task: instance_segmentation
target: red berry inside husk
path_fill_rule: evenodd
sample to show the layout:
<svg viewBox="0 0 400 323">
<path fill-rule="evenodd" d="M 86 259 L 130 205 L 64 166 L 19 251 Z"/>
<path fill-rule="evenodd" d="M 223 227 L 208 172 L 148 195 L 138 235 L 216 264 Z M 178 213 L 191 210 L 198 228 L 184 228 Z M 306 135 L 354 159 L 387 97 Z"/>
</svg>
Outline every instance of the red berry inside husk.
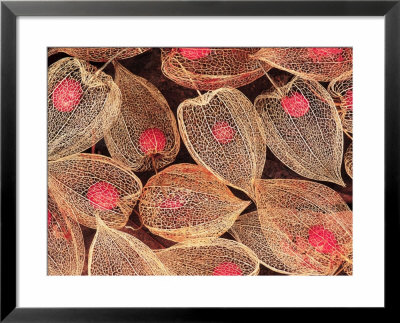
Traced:
<svg viewBox="0 0 400 323">
<path fill-rule="evenodd" d="M 211 49 L 209 48 L 179 48 L 178 50 L 181 55 L 188 59 L 193 60 L 199 59 L 203 57 L 207 56 L 211 53 Z"/>
<path fill-rule="evenodd" d="M 222 144 L 226 144 L 233 140 L 234 134 L 235 136 L 235 131 L 227 122 L 223 121 L 218 121 L 213 125 L 212 129 L 212 133 L 216 141 Z"/>
<path fill-rule="evenodd" d="M 161 208 L 170 209 L 177 209 L 183 206 L 184 204 L 180 201 L 176 199 L 168 198 L 164 200 L 160 205 Z"/>
<path fill-rule="evenodd" d="M 155 154 L 164 150 L 166 143 L 166 138 L 164 132 L 157 128 L 147 128 L 140 136 L 139 141 L 139 145 L 140 149 L 144 154 L 149 155 Z"/>
<path fill-rule="evenodd" d="M 309 235 L 308 240 L 311 245 L 319 252 L 325 254 L 331 254 L 335 251 L 338 250 L 339 246 L 334 233 L 320 225 L 315 225 L 309 229 Z"/>
<path fill-rule="evenodd" d="M 53 100 L 53 105 L 58 111 L 63 112 L 69 112 L 73 110 L 79 103 L 81 99 L 83 93 L 82 88 L 80 82 L 70 78 L 67 78 L 58 83 L 58 84 L 54 90 L 52 98 Z"/>
<path fill-rule="evenodd" d="M 111 183 L 103 182 L 98 182 L 94 184 L 88 189 L 87 196 L 88 199 L 93 208 L 98 209 L 103 209 L 110 210 L 117 206 L 120 197 L 118 191 Z"/>
<path fill-rule="evenodd" d="M 330 60 L 334 58 L 335 61 L 339 62 L 343 61 L 343 56 L 341 55 L 343 52 L 343 48 L 308 48 L 308 54 L 311 59 L 315 62 L 320 62 L 326 59 L 330 59 Z"/>
<path fill-rule="evenodd" d="M 233 276 L 242 275 L 242 272 L 239 266 L 231 262 L 224 262 L 215 267 L 215 268 L 213 272 L 213 276 Z"/>
<path fill-rule="evenodd" d="M 351 110 L 353 109 L 353 92 L 352 90 L 348 90 L 345 95 L 343 101 L 346 108 L 346 109 Z"/>
<path fill-rule="evenodd" d="M 304 115 L 308 112 L 310 108 L 309 101 L 300 93 L 297 92 L 290 96 L 287 96 L 281 99 L 281 104 L 285 112 L 289 114 L 290 116 L 295 117 L 300 117 Z"/>
<path fill-rule="evenodd" d="M 52 215 L 48 209 L 48 216 L 47 214 L 48 218 L 47 216 L 48 224 L 48 228 L 50 226 L 51 220 Z"/>
</svg>

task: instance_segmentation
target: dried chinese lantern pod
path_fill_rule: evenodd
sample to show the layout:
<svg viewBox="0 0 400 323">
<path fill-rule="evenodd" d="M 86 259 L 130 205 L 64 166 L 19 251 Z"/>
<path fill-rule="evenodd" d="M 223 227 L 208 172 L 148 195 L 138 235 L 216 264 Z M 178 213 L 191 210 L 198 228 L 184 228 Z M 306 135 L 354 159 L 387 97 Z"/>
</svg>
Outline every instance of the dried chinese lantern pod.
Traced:
<svg viewBox="0 0 400 323">
<path fill-rule="evenodd" d="M 120 52 L 122 52 L 115 59 L 120 60 L 130 58 L 138 55 L 150 49 L 151 48 L 137 48 L 115 47 L 108 47 L 103 48 L 93 47 L 71 47 L 67 48 L 50 48 L 48 51 L 48 56 L 61 52 L 65 53 L 71 56 L 73 56 L 86 61 L 101 62 L 107 62 Z"/>
<path fill-rule="evenodd" d="M 48 71 L 48 160 L 55 160 L 84 151 L 103 138 L 103 131 L 109 128 L 116 119 L 120 111 L 121 93 L 111 77 L 82 60 L 74 58 L 64 58 L 51 65 Z"/>
<path fill-rule="evenodd" d="M 259 261 L 255 253 L 242 244 L 232 240 L 217 238 L 205 238 L 201 239 L 195 239 L 180 243 L 168 248 L 156 252 L 157 256 L 173 275 L 198 276 L 254 276 L 258 274 L 259 270 Z"/>
<path fill-rule="evenodd" d="M 62 276 L 65 275 L 81 275 L 83 269 L 85 257 L 85 249 L 83 237 L 79 224 L 60 211 L 55 202 L 49 194 L 48 197 L 47 226 L 47 241 L 48 275 Z"/>
<path fill-rule="evenodd" d="M 351 143 L 345 153 L 344 158 L 345 169 L 348 175 L 352 178 L 353 178 L 353 143 Z"/>
<path fill-rule="evenodd" d="M 334 275 L 341 265 L 347 262 L 352 263 L 351 257 L 352 253 L 352 213 L 339 194 L 328 187 L 318 183 L 307 181 L 278 179 L 280 180 L 257 180 L 255 184 L 259 219 L 261 228 L 274 254 L 289 270 L 284 270 L 297 275 Z"/>
<path fill-rule="evenodd" d="M 329 92 L 335 100 L 339 101 L 339 115 L 341 119 L 342 123 L 343 131 L 352 139 L 353 125 L 353 88 L 352 71 L 343 74 L 331 81 L 328 87 Z"/>
<path fill-rule="evenodd" d="M 265 132 L 267 144 L 275 156 L 291 169 L 302 176 L 319 181 L 329 181 L 344 186 L 341 176 L 341 166 L 343 154 L 343 132 L 341 122 L 334 103 L 328 92 L 317 82 L 306 80 L 296 77 L 283 87 L 276 89 L 273 93 L 262 94 L 257 97 L 254 104 L 265 125 Z"/>
<path fill-rule="evenodd" d="M 141 193 L 142 185 L 137 176 L 122 165 L 110 158 L 105 156 L 90 154 L 77 154 L 53 162 L 49 162 L 48 167 L 48 182 L 49 188 L 60 208 L 65 209 L 69 215 L 82 225 L 92 228 L 96 228 L 96 223 L 95 216 L 96 214 L 109 226 L 113 228 L 120 228 L 125 225 Z"/>
<path fill-rule="evenodd" d="M 92 276 L 111 276 L 122 275 L 126 276 L 135 275 L 168 275 L 168 271 L 155 254 L 150 248 L 138 239 L 131 235 L 108 227 L 98 216 L 97 219 L 97 231 L 90 247 L 88 258 L 88 274 Z"/>
<path fill-rule="evenodd" d="M 239 90 L 228 88 L 222 88 L 191 99 L 187 99 L 179 105 L 177 112 L 179 128 L 183 141 L 194 160 L 205 167 L 226 184 L 243 191 L 254 199 L 254 190 L 253 183 L 256 178 L 261 178 L 266 156 L 266 140 L 262 122 L 253 105 Z"/>
<path fill-rule="evenodd" d="M 140 200 L 139 209 L 143 223 L 151 232 L 164 238 L 177 242 L 202 237 L 216 237 L 221 235 L 229 229 L 242 211 L 251 203 L 235 197 L 230 190 L 205 168 L 194 164 L 177 164 L 168 167 L 151 178 L 144 187 Z"/>
<path fill-rule="evenodd" d="M 261 48 L 253 57 L 267 63 L 276 68 L 287 71 L 303 78 L 322 82 L 330 81 L 344 73 L 352 70 L 352 63 L 353 55 L 352 48 L 336 48 L 332 47 L 326 48 Z"/>
<path fill-rule="evenodd" d="M 259 48 L 173 48 L 162 50 L 162 73 L 167 77 L 180 85 L 198 90 L 214 90 L 223 87 L 231 87 L 235 88 L 243 86 L 250 83 L 264 75 L 264 71 L 268 71 L 271 67 L 250 57 L 251 54 L 255 54 Z"/>
<path fill-rule="evenodd" d="M 156 87 L 146 80 L 131 73 L 119 63 L 114 63 L 115 69 L 115 81 L 121 91 L 122 97 L 121 112 L 116 121 L 110 129 L 105 132 L 105 141 L 108 149 L 112 157 L 135 171 L 146 171 L 153 168 L 153 161 L 156 168 L 161 168 L 174 161 L 180 147 L 180 138 L 176 123 L 175 117 L 163 95 L 158 91 Z"/>
<path fill-rule="evenodd" d="M 261 228 L 258 213 L 255 211 L 240 216 L 235 222 L 229 231 L 235 239 L 237 241 L 250 248 L 257 256 L 261 264 L 274 271 L 285 274 L 290 274 L 294 273 L 291 267 L 287 266 L 275 255 L 274 251 L 276 248 L 273 241 L 267 239 L 269 231 L 276 231 L 274 227 L 270 226 Z"/>
</svg>

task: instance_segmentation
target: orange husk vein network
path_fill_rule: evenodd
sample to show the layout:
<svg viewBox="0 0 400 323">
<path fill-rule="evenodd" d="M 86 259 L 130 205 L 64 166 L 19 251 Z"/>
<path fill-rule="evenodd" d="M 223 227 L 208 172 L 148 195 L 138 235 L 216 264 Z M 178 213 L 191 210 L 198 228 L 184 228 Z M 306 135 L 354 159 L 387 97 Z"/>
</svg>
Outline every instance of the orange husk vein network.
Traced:
<svg viewBox="0 0 400 323">
<path fill-rule="evenodd" d="M 150 49 L 148 48 L 137 48 L 115 47 L 104 48 L 92 47 L 72 47 L 66 48 L 58 47 L 56 48 L 50 48 L 48 51 L 48 56 L 61 52 L 65 53 L 69 55 L 86 61 L 101 62 L 106 62 L 113 57 L 119 53 L 120 53 L 117 57 L 118 61 L 136 56 Z"/>
<path fill-rule="evenodd" d="M 251 202 L 237 199 L 229 189 L 204 167 L 193 164 L 177 164 L 168 167 L 151 178 L 144 187 L 139 204 L 139 212 L 145 226 L 153 233 L 167 239 L 178 242 L 203 237 L 219 237 L 230 228 L 239 215 Z"/>
<path fill-rule="evenodd" d="M 266 156 L 266 140 L 262 122 L 253 105 L 244 94 L 238 90 L 230 88 L 222 88 L 206 93 L 193 99 L 188 99 L 180 104 L 177 111 L 178 123 L 182 139 L 192 158 L 199 164 L 205 167 L 223 182 L 228 185 L 243 191 L 254 200 L 254 190 L 253 183 L 256 178 L 261 178 Z"/>
<path fill-rule="evenodd" d="M 112 157 L 124 164 L 134 171 L 147 171 L 154 167 L 156 170 L 165 166 L 173 162 L 180 148 L 180 138 L 174 115 L 162 94 L 158 91 L 156 87 L 146 80 L 131 73 L 119 63 L 114 62 L 115 70 L 115 81 L 122 93 L 122 99 L 121 112 L 118 116 L 115 122 L 105 133 L 104 138 L 108 149 Z"/>
<path fill-rule="evenodd" d="M 267 252 L 263 251 L 262 260 L 275 270 L 297 275 L 334 275 L 342 266 L 346 268 L 347 272 L 351 272 L 352 264 L 352 212 L 337 192 L 321 184 L 309 181 L 276 179 L 278 180 L 256 180 L 257 211 L 259 218 L 260 229 L 263 233 L 268 245 Z M 240 219 L 238 223 L 233 229 L 241 241 L 246 244 L 245 240 L 249 238 L 244 230 L 240 231 Z M 250 221 L 248 216 L 243 218 L 242 223 Z M 252 242 L 257 248 L 261 244 Z"/>
<path fill-rule="evenodd" d="M 95 213 L 109 226 L 113 228 L 122 228 L 126 223 L 141 193 L 142 187 L 141 181 L 131 171 L 121 164 L 107 156 L 88 154 L 77 154 L 53 162 L 49 162 L 48 167 L 48 186 L 58 205 L 77 221 L 83 225 L 92 228 L 96 228 L 96 224 Z"/>
<path fill-rule="evenodd" d="M 263 75 L 263 71 L 256 60 L 249 56 L 254 53 L 259 49 L 255 48 L 192 48 L 194 56 L 183 53 L 184 48 L 162 49 L 162 71 L 166 77 L 180 85 L 198 90 L 214 90 L 223 87 L 231 87 L 235 88 L 249 84 Z M 270 69 L 271 67 L 263 63 L 265 69 Z M 196 51 L 200 53 L 202 55 L 196 55 Z"/>
<path fill-rule="evenodd" d="M 65 211 L 60 210 L 54 200 L 49 193 L 48 198 L 47 232 L 47 257 L 48 275 L 58 276 L 69 275 L 81 275 L 83 269 L 85 257 L 85 249 L 83 236 L 79 224 L 65 214 Z"/>
<path fill-rule="evenodd" d="M 273 92 L 259 95 L 255 100 L 254 104 L 264 124 L 265 134 L 267 145 L 278 159 L 291 169 L 300 175 L 317 181 L 329 181 L 344 186 L 341 176 L 341 166 L 343 155 L 343 132 L 340 119 L 334 103 L 328 92 L 317 82 L 295 77 L 286 85 Z"/>
<path fill-rule="evenodd" d="M 157 251 L 156 254 L 161 261 L 173 275 L 195 276 L 224 275 L 253 276 L 259 274 L 259 261 L 256 255 L 247 247 L 242 244 L 235 241 L 221 238 L 204 238 L 200 239 L 194 239 L 179 243 L 169 248 Z"/>
<path fill-rule="evenodd" d="M 51 65 L 48 71 L 48 160 L 56 160 L 86 150 L 103 137 L 103 132 L 109 128 L 115 121 L 120 111 L 121 99 L 121 92 L 111 77 L 84 61 L 74 58 L 64 58 Z"/>
</svg>

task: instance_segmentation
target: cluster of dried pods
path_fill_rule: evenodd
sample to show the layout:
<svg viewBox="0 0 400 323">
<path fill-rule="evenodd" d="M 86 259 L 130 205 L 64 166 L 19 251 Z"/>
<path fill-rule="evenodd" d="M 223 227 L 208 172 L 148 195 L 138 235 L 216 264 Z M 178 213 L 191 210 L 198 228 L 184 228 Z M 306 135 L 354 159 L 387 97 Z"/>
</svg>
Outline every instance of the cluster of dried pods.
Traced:
<svg viewBox="0 0 400 323">
<path fill-rule="evenodd" d="M 151 50 L 147 48 L 51 48 L 48 55 L 61 52 L 72 56 L 60 59 L 48 68 L 48 275 L 81 275 L 86 263 L 88 275 L 258 275 L 261 264 L 276 272 L 293 275 L 334 275 L 342 272 L 352 274 L 352 212 L 339 194 L 318 180 L 344 186 L 341 172 L 343 160 L 347 174 L 352 178 L 352 143 L 344 154 L 344 133 L 352 139 L 352 48 L 179 48 L 161 49 L 161 70 L 164 76 L 181 86 L 197 90 L 199 96 L 181 101 L 175 114 L 160 91 L 149 81 L 132 73 L 120 61 Z M 141 226 L 152 234 L 173 242 L 170 247 L 155 251 L 127 230 L 129 217 L 136 213 L 141 222 Z M 308 180 L 290 179 L 262 179 L 268 149 L 286 166 Z M 264 76 L 273 84 L 273 90 L 258 95 L 253 103 L 238 89 Z M 273 67 L 293 74 L 286 84 L 278 85 L 268 73 Z M 196 164 L 174 163 L 181 146 L 181 139 Z M 86 152 L 103 138 L 111 157 Z M 96 233 L 86 251 L 82 227 L 95 229 Z M 151 170 L 156 172 L 145 184 L 135 173 Z M 234 195 L 228 186 L 243 192 L 249 199 L 244 200 Z M 114 79 L 102 70 L 111 63 L 114 70 Z M 242 214 L 254 202 L 257 211 Z M 105 62 L 101 68 L 94 67 L 90 62 Z M 228 233 L 235 239 L 221 238 Z"/>
</svg>

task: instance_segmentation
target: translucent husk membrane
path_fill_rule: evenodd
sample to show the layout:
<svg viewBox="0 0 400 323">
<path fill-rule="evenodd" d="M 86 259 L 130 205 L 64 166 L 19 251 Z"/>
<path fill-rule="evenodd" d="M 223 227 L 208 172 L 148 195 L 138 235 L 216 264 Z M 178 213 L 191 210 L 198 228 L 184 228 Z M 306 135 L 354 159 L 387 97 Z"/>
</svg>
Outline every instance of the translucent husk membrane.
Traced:
<svg viewBox="0 0 400 323">
<path fill-rule="evenodd" d="M 130 58 L 140 54 L 150 49 L 148 48 L 136 48 L 114 47 L 105 48 L 89 47 L 71 47 L 67 48 L 50 48 L 48 52 L 48 56 L 61 52 L 63 52 L 71 56 L 73 56 L 86 61 L 101 62 L 106 62 L 120 52 L 122 53 L 116 57 L 117 60 L 120 60 Z M 122 52 L 120 51 L 125 50 Z"/>
<path fill-rule="evenodd" d="M 110 76 L 98 70 L 93 66 L 82 60 L 74 58 L 64 58 L 51 65 L 48 70 L 48 160 L 55 160 L 84 151 L 103 138 L 103 131 L 107 130 L 115 121 L 120 111 L 121 99 L 121 92 Z"/>
<path fill-rule="evenodd" d="M 348 274 L 352 269 L 352 212 L 337 192 L 321 184 L 309 181 L 289 180 L 278 179 L 280 180 L 257 180 L 255 184 L 260 228 L 264 234 L 267 245 L 262 251 L 262 261 L 275 271 L 298 275 L 332 275 L 338 272 L 342 266 Z M 246 244 L 246 240 L 254 238 L 248 236 L 248 232 L 240 233 L 240 227 L 246 225 L 250 219 L 245 217 L 239 220 L 238 226 L 234 227 L 241 241 Z M 260 250 L 261 242 L 252 243 Z M 260 239 L 259 228 L 255 238 Z"/>
<path fill-rule="evenodd" d="M 192 57 L 182 54 L 182 49 L 173 48 L 162 50 L 162 71 L 166 77 L 183 86 L 199 90 L 214 90 L 223 87 L 231 87 L 236 88 L 246 85 L 263 76 L 264 70 L 268 71 L 271 67 L 265 63 L 261 63 L 249 56 L 257 52 L 258 48 L 192 48 L 194 52 L 198 51 L 202 53 L 196 57 Z M 183 50 L 189 50 L 184 48 Z"/>
<path fill-rule="evenodd" d="M 177 244 L 167 249 L 156 251 L 156 255 L 172 274 L 176 275 L 195 276 L 222 275 L 234 275 L 253 276 L 258 274 L 259 270 L 259 261 L 255 253 L 242 244 L 235 241 L 219 238 L 205 238 L 203 239 L 196 239 Z"/>
<path fill-rule="evenodd" d="M 48 167 L 48 185 L 51 192 L 60 209 L 64 210 L 71 217 L 81 224 L 91 228 L 96 228 L 96 221 L 95 216 L 97 215 L 109 226 L 115 228 L 120 228 L 125 225 L 141 193 L 142 185 L 137 176 L 122 165 L 110 158 L 105 156 L 90 154 L 77 154 L 53 162 L 49 162 Z"/>
<path fill-rule="evenodd" d="M 319 181 L 330 181 L 345 186 L 341 176 L 341 166 L 343 154 L 343 132 L 340 119 L 334 103 L 328 92 L 317 82 L 296 77 L 286 85 L 270 93 L 262 94 L 257 97 L 254 104 L 265 125 L 265 133 L 267 144 L 275 156 L 291 169 L 302 176 Z"/>
<path fill-rule="evenodd" d="M 216 237 L 221 235 L 229 229 L 242 211 L 251 203 L 235 197 L 230 190 L 205 168 L 197 165 L 189 164 L 177 164 L 168 167 L 151 178 L 144 187 L 140 200 L 139 209 L 143 223 L 151 232 L 167 239 L 178 242 L 201 237 Z"/>
<path fill-rule="evenodd" d="M 345 169 L 348 175 L 352 178 L 353 178 L 353 143 L 351 143 L 345 153 L 344 158 Z"/>
<path fill-rule="evenodd" d="M 82 232 L 78 223 L 60 211 L 52 197 L 48 194 L 47 234 L 47 255 L 48 275 L 62 276 L 63 275 L 81 275 L 83 269 L 85 257 L 85 250 Z"/>
<path fill-rule="evenodd" d="M 115 81 L 122 93 L 122 99 L 121 112 L 112 127 L 106 132 L 104 138 L 108 149 L 112 157 L 126 165 L 135 171 L 145 171 L 153 168 L 153 161 L 156 168 L 161 168 L 172 162 L 175 158 L 180 148 L 180 139 L 174 115 L 165 99 L 155 86 L 143 78 L 134 75 L 125 68 L 120 63 L 114 63 L 115 69 Z M 153 138 L 153 133 L 150 129 L 156 129 L 162 138 Z M 145 137 L 147 132 L 149 132 L 149 138 Z M 146 145 L 147 149 L 143 149 L 143 143 Z"/>
<path fill-rule="evenodd" d="M 331 81 L 327 89 L 334 99 L 340 102 L 339 111 L 340 118 L 342 123 L 343 131 L 352 139 L 353 125 L 353 76 L 352 70 L 348 72 L 343 74 Z"/>
<path fill-rule="evenodd" d="M 138 239 L 131 235 L 108 227 L 99 217 L 96 217 L 97 221 L 97 231 L 89 250 L 88 263 L 88 271 L 89 275 L 93 276 L 97 275 L 110 276 L 122 275 L 126 276 L 135 275 L 168 275 L 168 271 L 151 249 Z"/>
<path fill-rule="evenodd" d="M 344 73 L 352 70 L 352 61 L 353 57 L 352 48 L 261 48 L 253 57 L 265 62 L 276 68 L 287 71 L 291 73 L 302 77 L 302 78 L 325 82 L 330 81 Z"/>
<path fill-rule="evenodd" d="M 261 178 L 266 158 L 266 140 L 262 122 L 253 105 L 244 94 L 238 90 L 230 88 L 222 88 L 191 99 L 187 99 L 179 105 L 177 113 L 179 127 L 182 139 L 194 160 L 205 167 L 226 184 L 241 190 L 254 199 L 254 190 L 253 183 L 256 178 Z"/>
</svg>

